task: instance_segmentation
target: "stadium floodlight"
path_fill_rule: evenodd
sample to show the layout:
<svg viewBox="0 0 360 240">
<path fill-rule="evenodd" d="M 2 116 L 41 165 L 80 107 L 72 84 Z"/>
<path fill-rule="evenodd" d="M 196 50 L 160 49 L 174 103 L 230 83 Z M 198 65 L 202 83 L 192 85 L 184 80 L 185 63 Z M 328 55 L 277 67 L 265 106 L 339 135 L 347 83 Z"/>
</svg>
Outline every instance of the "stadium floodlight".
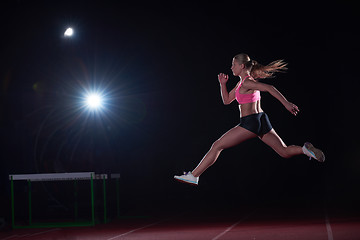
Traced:
<svg viewBox="0 0 360 240">
<path fill-rule="evenodd" d="M 99 94 L 95 93 L 91 93 L 87 95 L 85 99 L 86 101 L 85 100 L 86 105 L 89 109 L 93 109 L 94 110 L 98 109 L 102 107 L 103 100 L 101 96 Z"/>
<path fill-rule="evenodd" d="M 74 31 L 70 26 L 69 29 L 68 27 L 64 33 L 65 38 L 66 37 L 70 37 L 73 36 L 74 32 Z"/>
</svg>

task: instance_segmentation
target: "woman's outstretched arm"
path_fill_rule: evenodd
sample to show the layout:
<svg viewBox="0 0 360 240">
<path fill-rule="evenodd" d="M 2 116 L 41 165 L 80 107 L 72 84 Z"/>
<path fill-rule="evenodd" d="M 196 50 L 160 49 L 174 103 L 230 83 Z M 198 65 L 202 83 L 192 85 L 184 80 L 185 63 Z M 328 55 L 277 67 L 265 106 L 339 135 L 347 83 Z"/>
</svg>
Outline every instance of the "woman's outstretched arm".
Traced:
<svg viewBox="0 0 360 240">
<path fill-rule="evenodd" d="M 299 110 L 299 108 L 294 104 L 288 101 L 275 87 L 271 85 L 258 82 L 254 81 L 245 81 L 242 86 L 245 88 L 250 89 L 268 92 L 274 97 L 282 103 L 287 110 L 291 113 L 296 116 L 298 114 Z"/>
</svg>

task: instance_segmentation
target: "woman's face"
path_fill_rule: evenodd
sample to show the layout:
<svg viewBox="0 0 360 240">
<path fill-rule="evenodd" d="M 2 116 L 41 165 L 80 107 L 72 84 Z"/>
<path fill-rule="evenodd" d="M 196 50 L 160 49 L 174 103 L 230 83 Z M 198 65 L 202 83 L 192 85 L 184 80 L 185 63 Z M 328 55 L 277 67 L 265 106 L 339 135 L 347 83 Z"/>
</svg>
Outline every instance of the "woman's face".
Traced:
<svg viewBox="0 0 360 240">
<path fill-rule="evenodd" d="M 233 73 L 234 76 L 240 76 L 240 73 L 242 69 L 242 64 L 239 64 L 237 60 L 234 58 L 233 57 L 231 69 Z"/>
</svg>

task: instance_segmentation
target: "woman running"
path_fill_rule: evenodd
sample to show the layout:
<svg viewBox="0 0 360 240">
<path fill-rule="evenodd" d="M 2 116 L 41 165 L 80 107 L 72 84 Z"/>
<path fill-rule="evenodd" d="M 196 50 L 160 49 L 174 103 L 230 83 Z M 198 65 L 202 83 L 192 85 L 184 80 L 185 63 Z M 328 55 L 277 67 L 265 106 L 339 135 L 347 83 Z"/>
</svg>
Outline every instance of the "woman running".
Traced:
<svg viewBox="0 0 360 240">
<path fill-rule="evenodd" d="M 238 76 L 240 80 L 237 84 L 234 89 L 229 92 L 227 90 L 226 84 L 228 80 L 228 75 L 221 73 L 217 76 L 220 84 L 222 100 L 226 106 L 236 99 L 239 105 L 240 115 L 240 124 L 231 129 L 213 143 L 209 151 L 193 171 L 180 176 L 173 176 L 176 180 L 198 186 L 199 176 L 216 161 L 222 150 L 235 146 L 246 140 L 257 137 L 268 145 L 282 157 L 287 158 L 297 155 L 304 154 L 321 162 L 325 162 L 325 157 L 322 151 L 316 148 L 310 143 L 306 142 L 303 147 L 293 145 L 288 147 L 278 135 L 273 128 L 266 113 L 262 109 L 260 103 L 260 91 L 267 92 L 280 101 L 287 110 L 295 116 L 299 113 L 299 108 L 294 104 L 288 101 L 274 86 L 259 82 L 256 80 L 272 77 L 275 72 L 280 72 L 287 69 L 286 63 L 281 60 L 274 61 L 265 66 L 260 64 L 253 60 L 251 60 L 247 54 L 242 53 L 237 55 L 233 58 L 231 70 L 234 76 Z"/>
</svg>

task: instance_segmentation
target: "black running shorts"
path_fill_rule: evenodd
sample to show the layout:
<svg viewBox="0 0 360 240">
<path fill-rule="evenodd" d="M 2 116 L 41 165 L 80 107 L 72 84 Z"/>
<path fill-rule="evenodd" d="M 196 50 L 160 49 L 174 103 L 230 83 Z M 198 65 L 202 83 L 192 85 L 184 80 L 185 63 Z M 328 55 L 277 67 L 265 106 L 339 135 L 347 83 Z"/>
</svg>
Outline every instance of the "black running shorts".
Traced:
<svg viewBox="0 0 360 240">
<path fill-rule="evenodd" d="M 240 124 L 237 126 L 240 126 L 260 136 L 261 136 L 269 132 L 272 128 L 272 126 L 268 117 L 266 113 L 262 112 L 261 113 L 253 114 L 246 116 L 240 118 Z"/>
</svg>

